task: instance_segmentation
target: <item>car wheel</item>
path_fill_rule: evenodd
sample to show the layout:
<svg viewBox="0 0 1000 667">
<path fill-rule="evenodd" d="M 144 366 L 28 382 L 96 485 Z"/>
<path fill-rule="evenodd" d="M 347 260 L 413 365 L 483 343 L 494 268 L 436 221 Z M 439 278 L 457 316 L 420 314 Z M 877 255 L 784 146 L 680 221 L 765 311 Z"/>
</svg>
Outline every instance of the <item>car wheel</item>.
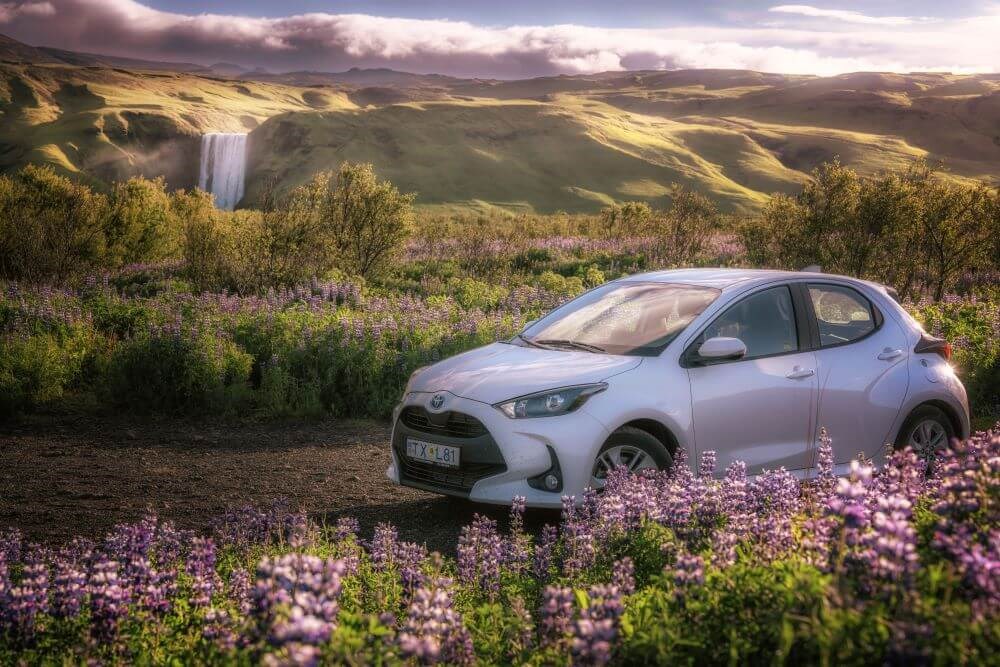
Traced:
<svg viewBox="0 0 1000 667">
<path fill-rule="evenodd" d="M 929 405 L 924 405 L 913 411 L 907 418 L 899 432 L 895 444 L 895 449 L 901 449 L 909 446 L 921 458 L 931 460 L 936 452 L 947 447 L 956 433 L 949 417 L 939 408 Z"/>
<path fill-rule="evenodd" d="M 591 486 L 600 491 L 605 485 L 608 472 L 616 467 L 623 466 L 634 472 L 650 469 L 659 470 L 668 470 L 672 464 L 672 456 L 665 446 L 655 437 L 643 430 L 632 427 L 623 427 L 611 434 L 600 450 L 595 460 L 592 473 Z"/>
</svg>

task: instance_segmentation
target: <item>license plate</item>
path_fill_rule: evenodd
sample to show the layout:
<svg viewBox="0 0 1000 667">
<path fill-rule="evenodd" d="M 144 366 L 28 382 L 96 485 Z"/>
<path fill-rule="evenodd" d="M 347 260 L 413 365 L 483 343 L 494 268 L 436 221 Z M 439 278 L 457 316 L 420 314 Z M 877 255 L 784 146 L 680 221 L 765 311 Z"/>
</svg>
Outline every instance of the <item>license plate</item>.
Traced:
<svg viewBox="0 0 1000 667">
<path fill-rule="evenodd" d="M 427 442 L 407 437 L 406 444 L 406 453 L 408 458 L 448 467 L 458 467 L 460 462 L 460 448 Z"/>
</svg>

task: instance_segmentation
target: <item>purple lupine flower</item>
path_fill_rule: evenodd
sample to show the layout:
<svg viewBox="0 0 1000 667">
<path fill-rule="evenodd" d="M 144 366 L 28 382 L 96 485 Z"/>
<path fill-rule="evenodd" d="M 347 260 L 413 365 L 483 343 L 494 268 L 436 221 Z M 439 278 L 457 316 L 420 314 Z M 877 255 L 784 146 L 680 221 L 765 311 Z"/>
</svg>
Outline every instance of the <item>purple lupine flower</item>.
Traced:
<svg viewBox="0 0 1000 667">
<path fill-rule="evenodd" d="M 91 622 L 90 626 L 91 636 L 96 642 L 112 644 L 116 643 L 120 621 L 127 615 L 128 591 L 120 584 L 118 563 L 102 557 L 93 565 L 88 582 L 89 605 Z"/>
<path fill-rule="evenodd" d="M 289 659 L 305 656 L 318 657 L 317 646 L 327 642 L 335 628 L 344 571 L 344 562 L 330 558 L 326 559 L 299 553 L 289 553 L 274 559 L 265 558 L 258 564 L 256 580 L 251 594 L 252 606 L 251 615 L 255 622 L 255 635 L 278 650 L 278 654 L 267 659 L 273 662 L 282 657 Z"/>
<path fill-rule="evenodd" d="M 816 466 L 817 470 L 817 475 L 814 483 L 817 495 L 821 503 L 825 502 L 836 486 L 836 478 L 833 472 L 834 460 L 832 441 L 825 428 L 820 429 Z"/>
<path fill-rule="evenodd" d="M 573 594 L 572 589 L 566 587 L 546 586 L 542 594 L 542 602 L 539 612 L 539 625 L 540 639 L 543 646 L 559 644 L 569 636 L 573 617 Z"/>
<path fill-rule="evenodd" d="M 612 568 L 612 585 L 616 587 L 623 595 L 630 595 L 634 593 L 636 585 L 635 580 L 635 567 L 632 559 L 626 556 L 615 562 Z"/>
<path fill-rule="evenodd" d="M 344 541 L 349 537 L 356 537 L 359 531 L 359 521 L 354 517 L 342 517 L 337 520 L 334 535 L 334 539 L 338 542 Z"/>
<path fill-rule="evenodd" d="M 72 618 L 78 615 L 81 610 L 86 592 L 87 584 L 87 572 L 73 560 L 61 558 L 55 564 L 52 591 L 52 615 L 58 618 Z"/>
<path fill-rule="evenodd" d="M 9 588 L 5 607 L 1 612 L 5 623 L 16 640 L 26 644 L 35 639 L 37 617 L 49 611 L 48 599 L 49 583 L 48 569 L 41 555 L 34 549 L 29 552 L 24 565 L 19 582 Z"/>
<path fill-rule="evenodd" d="M 397 637 L 397 641 L 403 656 L 414 659 L 421 664 L 433 664 L 442 663 L 460 665 L 471 665 L 475 659 L 471 637 L 463 622 L 462 616 L 454 609 L 449 588 L 452 582 L 445 578 L 433 578 L 427 585 L 416 590 L 407 612 L 407 618 Z"/>
<path fill-rule="evenodd" d="M 403 587 L 404 593 L 408 598 L 412 596 L 416 589 L 424 585 L 427 578 L 423 571 L 423 567 L 427 558 L 427 550 L 425 546 L 410 542 L 400 542 L 397 547 L 396 560 L 399 564 L 400 576 Z"/>
<path fill-rule="evenodd" d="M 376 526 L 370 547 L 370 557 L 373 568 L 377 571 L 384 571 L 394 566 L 395 562 L 395 555 L 397 550 L 398 534 L 396 528 L 389 524 L 381 523 Z"/>
<path fill-rule="evenodd" d="M 187 562 L 187 572 L 192 578 L 192 592 L 191 603 L 198 608 L 210 605 L 212 596 L 219 586 L 219 577 L 215 570 L 216 560 L 216 545 L 213 539 L 199 537 L 192 540 L 190 552 Z"/>
<path fill-rule="evenodd" d="M 677 559 L 673 573 L 673 578 L 675 586 L 675 595 L 681 599 L 685 598 L 690 588 L 701 585 L 704 581 L 704 561 L 702 557 L 696 555 L 682 554 Z"/>
<path fill-rule="evenodd" d="M 613 586 L 592 586 L 588 592 L 588 606 L 581 611 L 581 615 L 574 625 L 574 634 L 571 646 L 575 664 L 586 665 L 605 665 L 610 661 L 612 650 L 618 631 L 618 621 L 623 611 L 619 588 Z"/>
<path fill-rule="evenodd" d="M 518 624 L 519 631 L 513 641 L 511 646 L 508 647 L 508 656 L 513 660 L 521 653 L 531 648 L 533 644 L 534 628 L 531 614 L 526 605 L 522 597 L 518 595 L 513 595 L 510 600 L 510 609 Z"/>
<path fill-rule="evenodd" d="M 705 478 L 713 477 L 715 471 L 717 458 L 715 450 L 709 450 L 702 452 L 699 464 L 699 476 Z"/>
<path fill-rule="evenodd" d="M 911 502 L 905 497 L 898 494 L 878 495 L 877 507 L 872 516 L 872 525 L 874 532 L 869 542 L 869 547 L 874 551 L 871 572 L 874 576 L 896 581 L 909 578 L 915 573 L 918 557 L 916 547 L 916 532 L 910 521 L 911 513 Z"/>
<path fill-rule="evenodd" d="M 472 523 L 462 528 L 457 547 L 457 561 L 459 578 L 466 583 L 480 586 L 492 600 L 499 592 L 500 582 L 500 568 L 504 558 L 504 546 L 503 541 L 497 529 L 496 521 L 488 517 L 476 514 Z"/>
<path fill-rule="evenodd" d="M 529 544 L 528 537 L 523 530 L 526 499 L 522 496 L 514 496 L 510 512 L 510 533 L 507 543 L 504 563 L 515 573 L 520 573 L 527 567 L 529 559 Z"/>
<path fill-rule="evenodd" d="M 241 614 L 248 615 L 251 610 L 251 593 L 252 587 L 249 573 L 244 568 L 235 568 L 230 572 L 227 590 L 228 596 L 235 603 Z"/>
<path fill-rule="evenodd" d="M 137 591 L 139 607 L 152 614 L 161 616 L 166 614 L 172 609 L 172 601 L 177 591 L 177 571 L 172 567 L 168 567 L 158 570 L 152 570 L 148 579 L 142 588 Z"/>
<path fill-rule="evenodd" d="M 231 652 L 241 643 L 234 620 L 227 610 L 213 608 L 209 608 L 204 615 L 202 630 L 202 637 L 213 644 L 220 650 L 225 653 Z"/>
<path fill-rule="evenodd" d="M 543 582 L 548 579 L 554 556 L 554 551 L 558 537 L 558 531 L 556 527 L 550 524 L 546 524 L 543 528 L 535 548 L 534 553 L 533 572 L 536 578 Z"/>
<path fill-rule="evenodd" d="M 579 508 L 576 507 L 575 498 L 571 496 L 562 496 L 562 534 L 564 551 L 563 568 L 564 574 L 571 577 L 580 573 L 592 566 L 596 557 L 596 550 L 592 523 L 586 520 L 591 511 L 589 501 Z"/>
</svg>

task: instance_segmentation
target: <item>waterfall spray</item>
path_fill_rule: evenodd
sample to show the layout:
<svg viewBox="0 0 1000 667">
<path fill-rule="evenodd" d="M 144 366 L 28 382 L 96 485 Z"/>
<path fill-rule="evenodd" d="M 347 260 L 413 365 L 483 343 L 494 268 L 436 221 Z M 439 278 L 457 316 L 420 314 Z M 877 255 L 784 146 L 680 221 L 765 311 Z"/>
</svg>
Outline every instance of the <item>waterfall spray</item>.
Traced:
<svg viewBox="0 0 1000 667">
<path fill-rule="evenodd" d="M 207 133 L 202 136 L 201 145 L 199 187 L 213 195 L 217 208 L 232 210 L 244 195 L 244 184 L 245 178 L 247 133 Z"/>
</svg>

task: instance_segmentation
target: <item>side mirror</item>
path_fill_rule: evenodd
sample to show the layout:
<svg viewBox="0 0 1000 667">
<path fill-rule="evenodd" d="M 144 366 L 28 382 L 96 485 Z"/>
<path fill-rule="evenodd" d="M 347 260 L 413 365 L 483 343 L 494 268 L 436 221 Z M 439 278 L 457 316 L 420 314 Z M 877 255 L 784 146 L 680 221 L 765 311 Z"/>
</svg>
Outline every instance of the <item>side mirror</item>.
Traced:
<svg viewBox="0 0 1000 667">
<path fill-rule="evenodd" d="M 746 346 L 740 339 L 731 337 L 714 337 L 705 341 L 698 349 L 698 355 L 701 359 L 710 360 L 734 360 L 743 358 L 747 352 Z"/>
</svg>

